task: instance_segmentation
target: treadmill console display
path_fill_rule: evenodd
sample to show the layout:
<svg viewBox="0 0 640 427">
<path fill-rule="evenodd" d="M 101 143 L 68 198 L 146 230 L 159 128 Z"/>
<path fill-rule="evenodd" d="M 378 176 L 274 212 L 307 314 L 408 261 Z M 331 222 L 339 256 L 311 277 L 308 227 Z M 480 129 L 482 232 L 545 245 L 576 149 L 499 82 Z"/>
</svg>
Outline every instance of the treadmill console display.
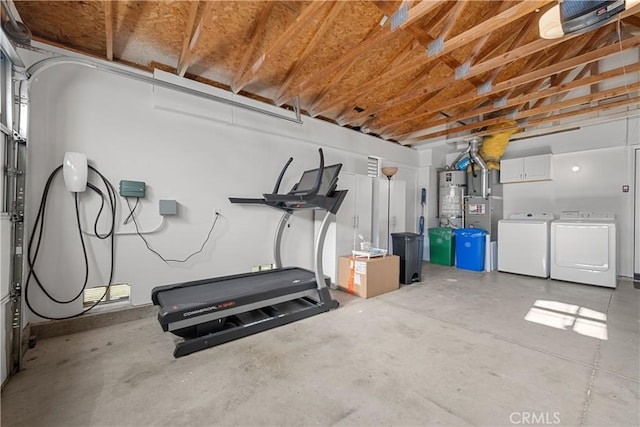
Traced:
<svg viewBox="0 0 640 427">
<path fill-rule="evenodd" d="M 342 164 L 335 164 L 323 168 L 321 184 L 317 194 L 324 196 L 331 192 L 333 186 L 337 180 Z M 294 189 L 288 194 L 294 194 L 307 192 L 313 189 L 316 183 L 318 171 L 318 169 L 312 169 L 304 172 L 300 180 Z"/>
</svg>

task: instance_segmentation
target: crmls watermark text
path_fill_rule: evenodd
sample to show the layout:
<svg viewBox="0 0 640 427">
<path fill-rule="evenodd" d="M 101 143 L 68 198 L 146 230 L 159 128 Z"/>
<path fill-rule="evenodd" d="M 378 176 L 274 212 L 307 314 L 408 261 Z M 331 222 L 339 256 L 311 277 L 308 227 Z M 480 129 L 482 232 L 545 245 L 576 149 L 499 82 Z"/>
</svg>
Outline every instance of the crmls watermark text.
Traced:
<svg viewBox="0 0 640 427">
<path fill-rule="evenodd" d="M 552 412 L 521 411 L 523 412 L 511 412 L 509 419 L 512 425 L 555 425 L 560 424 L 560 412 Z"/>
</svg>

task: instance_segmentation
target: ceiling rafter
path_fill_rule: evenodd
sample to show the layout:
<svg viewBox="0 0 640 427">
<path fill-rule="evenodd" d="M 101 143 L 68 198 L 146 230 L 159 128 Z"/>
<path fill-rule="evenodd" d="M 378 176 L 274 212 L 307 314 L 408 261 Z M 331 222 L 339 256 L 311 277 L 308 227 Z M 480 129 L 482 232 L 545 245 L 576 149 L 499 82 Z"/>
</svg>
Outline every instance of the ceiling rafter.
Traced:
<svg viewBox="0 0 640 427">
<path fill-rule="evenodd" d="M 568 70 L 573 69 L 578 66 L 596 61 L 603 57 L 618 53 L 621 48 L 616 45 L 611 45 L 560 62 L 524 75 L 517 76 L 511 79 L 496 84 L 490 93 L 495 94 L 501 93 L 515 86 L 524 84 Z M 438 105 L 432 106 L 431 111 L 420 113 L 426 115 L 433 112 L 442 111 L 455 106 L 465 104 L 476 99 L 489 97 L 489 93 L 480 95 L 476 93 L 463 95 Z M 640 35 L 633 40 L 622 46 L 623 50 L 632 48 L 640 44 Z M 412 117 L 408 119 L 415 119 L 419 117 Z"/>
<path fill-rule="evenodd" d="M 415 40 L 409 40 L 406 45 L 402 47 L 398 54 L 379 72 L 383 74 L 408 60 L 416 47 L 420 48 L 420 44 Z M 342 123 L 344 120 L 352 111 L 357 109 L 358 104 L 357 99 L 346 104 L 346 108 L 342 110 L 336 119 L 337 123 Z M 315 110 L 319 108 L 321 102 L 316 102 L 311 108 Z M 422 75 L 416 77 L 416 81 L 414 85 L 418 82 Z M 423 71 L 422 73 L 429 72 L 427 71 Z M 413 83 L 409 82 L 410 86 Z"/>
<path fill-rule="evenodd" d="M 479 39 L 464 63 L 473 64 L 481 52 L 490 37 L 491 33 L 488 33 Z M 484 15 L 479 19 L 482 21 L 488 16 L 501 13 L 509 7 L 509 2 L 500 2 L 496 8 L 489 7 Z M 427 108 L 431 100 L 435 94 L 428 96 L 426 100 L 420 105 L 416 107 L 415 112 L 420 112 Z M 373 116 L 364 124 L 370 127 L 376 121 L 377 117 Z M 475 78 L 471 80 L 473 85 L 477 86 L 481 83 Z M 385 125 L 379 132 L 383 132 L 391 128 L 391 126 Z M 415 90 L 419 88 L 419 84 L 411 86 L 411 90 Z M 433 117 L 438 113 L 431 113 L 430 116 Z M 531 15 L 530 21 L 533 17 L 533 15 Z M 373 125 L 374 129 L 375 125 Z"/>
<path fill-rule="evenodd" d="M 476 38 L 480 38 L 484 34 L 480 30 L 487 32 L 507 25 L 523 16 L 525 11 L 533 12 L 532 6 L 550 3 L 546 1 L 526 1 L 518 4 L 464 32 L 448 41 L 444 42 L 443 50 L 434 56 L 422 58 L 423 65 L 435 60 L 451 49 L 456 49 L 460 47 L 461 40 L 465 40 L 469 43 Z M 492 60 L 471 67 L 467 75 L 460 79 L 453 75 L 448 79 L 443 79 L 447 83 L 434 87 L 428 87 L 413 93 L 393 98 L 387 101 L 379 103 L 366 109 L 360 116 L 376 114 L 396 106 L 401 103 L 425 96 L 429 93 L 440 90 L 458 81 L 469 80 L 478 75 L 519 58 L 515 57 L 511 58 L 507 53 L 498 58 L 499 64 L 488 69 L 484 69 L 482 73 L 477 72 L 489 63 L 494 64 Z M 557 40 L 544 40 L 537 46 L 532 42 L 525 47 L 535 46 L 535 51 L 524 50 L 525 46 L 515 50 L 523 57 L 562 42 Z M 395 71 L 396 75 L 406 71 L 400 67 Z M 495 17 L 500 17 L 505 20 L 496 22 Z M 512 11 L 515 7 L 518 11 Z M 504 15 L 510 10 L 510 14 Z"/>
<path fill-rule="evenodd" d="M 499 124 L 509 120 L 520 120 L 558 110 L 589 104 L 610 98 L 630 94 L 628 93 L 640 89 L 640 83 L 634 83 L 634 84 L 618 87 L 597 93 L 569 99 L 565 101 L 520 112 L 510 117 L 502 116 L 481 121 L 453 128 L 422 135 L 421 138 L 428 139 L 443 136 L 456 136 L 463 132 L 476 130 L 488 126 Z"/>
<path fill-rule="evenodd" d="M 193 59 L 194 50 L 206 21 L 208 22 L 213 12 L 215 2 L 209 2 L 205 2 L 204 9 L 192 34 L 190 31 L 186 34 L 189 34 L 188 43 L 186 43 L 186 49 L 184 49 L 185 44 L 183 44 L 183 48 L 177 67 L 177 75 L 182 77 L 185 75 L 188 68 L 191 64 Z M 192 2 L 190 12 L 190 16 L 194 6 Z M 188 22 L 186 26 L 190 26 Z"/>
<path fill-rule="evenodd" d="M 335 76 L 331 77 L 329 83 L 328 81 L 316 96 L 315 96 L 310 104 L 309 111 L 313 117 L 317 116 L 314 113 L 323 100 L 332 89 L 333 85 L 341 81 L 359 57 L 355 56 L 345 64 Z M 376 34 L 380 34 L 383 29 L 379 24 L 369 31 L 363 40 L 366 40 L 372 37 Z M 410 46 L 406 53 L 401 50 L 399 55 L 408 55 L 411 50 Z M 395 56 L 390 62 L 391 65 L 396 60 L 398 56 Z M 405 49 L 406 45 L 402 48 Z"/>
<path fill-rule="evenodd" d="M 446 22 L 441 30 L 439 34 L 439 38 L 446 40 L 460 16 L 465 9 L 468 4 L 468 0 L 460 0 L 455 3 L 454 7 L 450 10 L 450 14 Z"/>
<path fill-rule="evenodd" d="M 281 51 L 291 40 L 312 18 L 316 17 L 320 9 L 324 8 L 326 3 L 318 1 L 319 2 L 311 2 L 277 39 L 272 45 L 268 47 L 258 59 L 254 62 L 252 66 L 245 70 L 244 74 L 235 84 L 234 91 L 238 92 L 253 81 L 264 64 L 275 54 L 281 53 Z"/>
<path fill-rule="evenodd" d="M 260 39 L 260 36 L 264 30 L 275 5 L 276 5 L 276 2 L 269 1 L 264 7 L 259 16 L 252 30 L 251 39 L 249 46 L 246 49 L 231 85 L 232 91 L 236 93 L 240 90 L 238 88 L 241 77 L 244 73 Z"/>
<path fill-rule="evenodd" d="M 534 0 L 521 2 L 486 20 L 449 40 L 445 41 L 443 49 L 439 52 L 430 57 L 437 58 L 442 55 L 464 46 L 473 41 L 480 38 L 487 33 L 503 27 L 545 6 L 553 0 L 548 0 L 535 1 Z"/>
<path fill-rule="evenodd" d="M 480 57 L 481 53 L 490 37 L 492 33 L 488 32 L 478 40 L 474 46 L 474 47 L 468 56 L 465 62 L 472 64 Z M 496 12 L 498 14 L 503 12 L 507 9 L 509 4 L 506 2 L 501 2 Z M 528 27 L 529 23 L 536 16 L 532 13 L 524 27 Z M 501 47 L 503 43 L 499 43 L 497 47 Z"/>
<path fill-rule="evenodd" d="M 604 47 L 598 43 L 600 43 L 602 38 L 606 35 L 606 27 L 595 32 L 589 37 L 584 39 L 584 43 L 577 48 L 565 50 L 565 54 L 563 59 L 568 59 L 577 55 L 581 55 L 587 53 L 593 49 Z M 549 84 L 551 86 L 555 86 L 565 81 L 565 80 L 575 69 L 568 69 L 551 77 Z M 582 64 L 582 69 L 574 78 L 573 80 L 580 79 L 589 68 L 587 65 L 597 64 L 597 62 Z M 535 108 L 541 105 L 539 100 L 532 108 Z M 576 47 L 574 42 L 571 47 Z"/>
<path fill-rule="evenodd" d="M 113 61 L 113 51 L 114 33 L 113 16 L 113 12 L 112 7 L 116 3 L 108 0 L 104 0 L 103 3 L 104 11 L 105 27 L 106 49 L 106 57 L 108 61 Z"/>
<path fill-rule="evenodd" d="M 409 117 L 405 116 L 391 123 L 387 123 L 377 131 L 381 133 L 386 133 L 393 130 L 394 127 L 418 117 L 430 116 L 434 117 L 434 112 L 429 105 L 429 99 L 426 102 L 416 108 L 413 114 Z M 521 46 L 528 32 L 528 26 L 534 21 L 535 15 L 532 14 L 527 21 L 521 30 L 514 36 L 513 40 L 507 39 L 495 49 L 488 53 L 485 57 L 491 55 L 494 51 L 498 49 L 505 43 L 509 43 L 508 50 Z M 465 62 L 472 64 L 480 53 L 481 49 L 473 50 Z M 486 37 L 483 37 L 475 47 L 482 46 L 486 41 Z M 498 13 L 499 13 L 505 9 L 505 4 L 503 3 Z M 497 69 L 501 70 L 508 64 L 504 64 Z M 375 123 L 371 126 L 375 129 Z M 428 114 L 422 114 L 426 112 Z"/>
<path fill-rule="evenodd" d="M 473 66 L 466 77 L 482 74 L 502 64 L 506 64 L 526 56 L 571 40 L 579 36 L 574 34 L 565 36 L 563 38 L 548 40 L 544 39 L 540 39 L 526 45 L 521 46 L 495 58 L 490 59 Z M 384 105 L 377 107 L 380 109 L 373 111 L 369 110 L 366 114 L 377 114 L 381 111 L 391 108 L 400 102 L 406 102 L 412 99 L 416 97 L 423 96 L 423 94 L 416 94 L 413 98 L 401 100 L 395 99 L 389 101 Z M 433 88 L 423 90 L 424 94 L 435 92 L 451 84 L 456 82 L 455 76 L 450 78 L 441 80 L 441 82 Z M 634 14 L 640 12 L 640 5 L 627 9 L 619 15 L 621 19 Z M 614 25 L 610 23 L 608 26 Z"/>
<path fill-rule="evenodd" d="M 429 64 L 420 71 L 419 75 L 415 77 L 413 82 L 408 82 L 399 93 L 405 93 L 416 89 L 420 87 L 425 83 L 422 80 L 426 78 L 431 71 L 438 63 L 434 62 Z M 436 27 L 450 15 L 452 11 L 451 9 L 441 8 L 440 12 L 432 17 L 426 25 L 430 27 Z M 415 41 L 423 46 L 428 44 L 434 39 L 429 36 L 412 27 L 406 29 L 415 37 Z M 353 114 L 358 115 L 358 111 L 354 108 L 346 108 L 338 118 L 338 123 L 344 124 L 351 123 Z M 362 102 L 375 88 L 373 88 L 360 94 L 357 98 L 350 101 L 348 104 L 354 107 Z M 392 71 L 392 68 L 400 65 L 395 62 L 389 64 L 381 73 L 382 74 Z M 374 120 L 374 117 L 371 117 L 363 123 L 363 127 L 369 121 Z M 445 57 L 455 62 L 453 58 Z"/>
<path fill-rule="evenodd" d="M 180 70 L 183 66 L 186 55 L 189 50 L 195 24 L 195 22 L 199 5 L 199 0 L 195 0 L 190 2 L 189 14 L 185 28 L 183 32 L 183 39 L 181 51 L 179 58 L 178 64 L 176 68 L 178 74 L 180 74 Z"/>
<path fill-rule="evenodd" d="M 366 51 L 385 41 L 389 38 L 396 36 L 390 29 L 389 25 L 384 25 L 377 24 L 375 28 L 359 43 L 347 51 L 338 58 L 330 63 L 326 65 L 303 81 L 299 83 L 295 86 L 289 89 L 280 97 L 280 101 L 285 102 L 316 84 L 320 81 L 331 75 L 342 67 L 356 59 L 359 56 Z"/>
<path fill-rule="evenodd" d="M 331 9 L 327 17 L 322 23 L 315 33 L 303 52 L 294 65 L 289 71 L 274 98 L 275 105 L 282 105 L 286 100 L 282 99 L 286 90 L 288 90 L 291 84 L 302 68 L 307 62 L 315 48 L 322 42 L 323 38 L 333 24 L 338 15 L 341 13 L 347 2 L 336 2 L 331 7 Z"/>
<path fill-rule="evenodd" d="M 345 95 L 339 97 L 318 108 L 313 112 L 317 115 L 332 109 L 344 102 L 348 102 L 353 105 L 357 105 L 363 102 L 359 100 L 365 99 L 370 92 L 377 87 L 387 84 L 395 79 L 395 75 L 386 74 L 383 84 L 379 82 L 380 75 L 375 85 L 371 82 L 365 83 L 366 89 L 361 85 L 358 91 L 354 90 Z M 434 15 L 426 25 L 428 27 L 433 27 L 437 26 L 449 16 L 454 17 L 459 16 L 467 2 L 460 2 L 450 9 L 442 8 L 438 14 Z M 416 39 L 426 47 L 435 40 L 432 37 L 412 26 L 406 28 Z M 364 117 L 355 110 L 346 109 L 340 119 L 342 124 L 350 124 L 362 119 Z M 462 64 L 448 54 L 448 53 L 443 55 L 439 58 L 453 70 Z M 450 19 L 444 25 L 440 36 L 444 39 L 452 28 L 455 19 Z M 390 13 L 390 6 L 383 2 L 373 2 L 385 13 Z M 410 69 L 403 68 L 404 71 L 398 74 L 404 74 L 404 72 L 412 71 L 419 66 L 425 57 L 420 57 Z M 422 72 L 419 79 L 424 78 L 433 67 L 429 66 L 432 62 L 426 62 L 425 72 Z M 479 82 L 473 77 L 469 79 L 472 85 L 478 85 L 483 82 Z M 481 21 L 490 14 L 493 8 L 489 8 L 484 16 L 483 14 Z M 506 10 L 506 6 L 500 5 L 500 11 Z M 365 122 L 365 123 L 375 119 L 371 116 Z M 396 70 L 391 70 L 390 73 L 395 73 Z M 417 83 L 414 87 L 420 87 Z M 406 93 L 405 89 L 400 93 Z"/>
<path fill-rule="evenodd" d="M 583 65 L 582 68 L 572 81 L 580 81 L 587 73 L 591 72 L 592 75 L 594 75 L 593 68 L 597 68 L 598 62 Z M 549 101 L 548 104 L 551 104 L 562 101 L 564 99 L 570 94 L 566 91 L 547 98 L 545 99 Z M 539 99 L 531 108 L 536 108 L 544 105 L 544 99 L 541 103 Z M 603 81 L 602 79 L 594 79 L 594 81 L 588 86 L 592 87 Z M 599 74 L 596 70 L 595 75 Z M 592 93 L 596 93 L 593 90 Z"/>
<path fill-rule="evenodd" d="M 406 28 L 412 24 L 418 21 L 427 14 L 435 9 L 444 2 L 438 1 L 428 0 L 424 0 L 409 9 L 407 15 L 408 15 L 407 20 L 398 27 L 401 29 Z M 379 8 L 383 2 L 373 1 Z"/>
<path fill-rule="evenodd" d="M 535 126 L 548 122 L 589 114 L 600 111 L 623 107 L 632 104 L 636 104 L 640 105 L 640 96 L 628 97 L 621 100 L 581 108 L 577 110 L 545 116 L 538 118 L 529 119 L 526 124 L 517 124 L 500 128 L 501 132 Z M 411 145 L 434 137 L 425 135 L 409 139 L 402 141 L 402 145 Z M 473 136 L 483 136 L 490 135 L 496 131 L 488 130 L 473 132 Z M 588 100 L 581 103 L 584 105 L 589 105 L 593 102 Z M 589 95 L 589 97 L 595 98 L 595 95 Z M 479 128 L 487 125 L 483 124 Z M 638 83 L 633 86 L 638 86 Z"/>
<path fill-rule="evenodd" d="M 506 64 L 531 55 L 536 53 L 542 50 L 550 48 L 578 36 L 576 35 L 569 35 L 561 39 L 554 39 L 550 40 L 544 39 L 539 39 L 499 56 L 477 64 L 471 67 L 468 73 L 463 79 L 468 79 L 474 76 L 480 75 Z M 440 80 L 436 84 L 415 93 L 400 97 L 395 98 L 371 107 L 366 114 L 377 114 L 381 112 L 394 107 L 401 103 L 410 101 L 414 99 L 442 89 L 462 79 L 456 79 L 456 76 L 450 76 Z"/>
<path fill-rule="evenodd" d="M 371 91 L 380 86 L 385 85 L 394 80 L 398 75 L 413 71 L 417 68 L 422 66 L 423 56 L 416 60 L 405 62 L 396 69 L 387 71 L 374 79 L 349 92 L 331 100 L 324 105 L 318 106 L 314 109 L 314 114 L 319 115 L 340 105 L 345 102 L 349 103 L 352 105 L 358 105 L 360 100 L 364 99 Z M 412 27 L 405 28 L 424 46 L 432 42 L 434 39 L 428 35 Z M 450 9 L 442 8 L 437 14 L 432 17 L 426 25 L 432 27 L 439 25 L 450 13 Z M 373 2 L 381 9 L 383 13 L 389 13 L 389 5 L 382 2 Z M 353 113 L 350 109 L 346 109 L 346 115 L 341 115 L 341 121 L 351 120 Z M 403 72 L 396 74 L 397 69 L 403 69 Z M 434 67 L 425 67 L 425 70 L 430 70 Z M 442 60 L 446 60 L 449 56 L 445 56 Z M 412 64 L 407 68 L 407 64 Z"/>
<path fill-rule="evenodd" d="M 405 93 L 413 91 L 420 87 L 424 85 L 423 79 L 426 78 L 433 68 L 439 64 L 433 63 L 426 66 L 414 80 L 413 82 L 410 81 L 401 91 L 400 93 Z M 344 124 L 353 122 L 352 118 L 353 112 L 356 110 L 349 109 L 345 115 L 342 115 L 339 119 L 339 123 Z M 365 121 L 362 125 L 366 125 Z M 354 104 L 357 105 L 357 102 Z M 357 116 L 357 110 L 356 113 Z"/>
</svg>

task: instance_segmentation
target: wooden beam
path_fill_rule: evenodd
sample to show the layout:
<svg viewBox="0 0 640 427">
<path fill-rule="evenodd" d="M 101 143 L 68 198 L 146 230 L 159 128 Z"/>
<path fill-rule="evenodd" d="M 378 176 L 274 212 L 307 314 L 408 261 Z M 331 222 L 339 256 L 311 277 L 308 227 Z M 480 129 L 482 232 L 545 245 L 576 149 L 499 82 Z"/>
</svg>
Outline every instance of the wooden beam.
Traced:
<svg viewBox="0 0 640 427">
<path fill-rule="evenodd" d="M 481 55 L 482 50 L 486 44 L 492 33 L 488 32 L 478 40 L 467 58 L 465 62 L 469 62 L 471 64 L 475 63 L 476 59 Z M 507 8 L 509 3 L 505 1 L 500 2 L 500 6 L 496 13 L 500 13 L 504 12 Z M 531 14 L 528 21 L 523 27 L 523 29 L 527 27 L 530 21 L 534 19 L 535 15 Z M 497 46 L 499 47 L 503 44 L 501 43 Z"/>
<path fill-rule="evenodd" d="M 316 116 L 315 112 L 326 96 L 331 90 L 334 83 L 340 82 L 357 59 L 357 56 L 352 58 L 345 64 L 341 67 L 339 72 L 327 83 L 323 87 L 320 92 L 316 95 L 311 103 L 311 105 L 308 109 L 311 116 L 314 117 Z M 365 35 L 364 40 L 368 39 L 381 31 L 381 27 L 378 25 L 373 28 Z M 351 108 L 343 106 L 342 114 L 346 113 Z M 410 53 L 411 49 L 406 52 L 400 52 L 399 56 L 407 55 Z M 397 56 L 393 59 L 392 59 L 390 63 L 395 63 Z M 385 69 L 390 65 L 388 63 Z M 352 108 L 354 105 L 351 105 Z"/>
<path fill-rule="evenodd" d="M 543 7 L 554 0 L 546 0 L 536 1 L 530 0 L 521 2 L 477 25 L 455 37 L 445 42 L 445 46 L 443 50 L 435 55 L 436 57 L 462 47 L 483 36 L 487 33 L 503 27 Z"/>
<path fill-rule="evenodd" d="M 511 99 L 506 102 L 504 106 L 500 107 L 503 110 L 511 109 L 515 106 L 528 103 L 535 100 L 543 100 L 561 94 L 567 94 L 576 89 L 589 86 L 597 82 L 602 82 L 607 80 L 625 75 L 629 73 L 640 72 L 640 62 L 629 66 L 621 67 L 598 74 L 565 83 L 533 93 L 525 94 Z M 464 112 L 451 117 L 437 120 L 428 123 L 428 127 L 422 130 L 452 124 L 464 120 L 480 116 L 491 112 L 496 109 L 492 104 L 487 106 Z M 414 131 L 396 137 L 400 139 L 416 132 Z M 536 104 L 534 109 L 540 106 Z M 433 110 L 430 114 L 434 114 Z"/>
<path fill-rule="evenodd" d="M 377 25 L 374 31 L 357 45 L 349 50 L 334 61 L 326 65 L 314 73 L 305 80 L 294 87 L 286 91 L 280 98 L 281 101 L 285 102 L 294 96 L 301 93 L 329 76 L 347 64 L 353 61 L 364 52 L 373 48 L 377 45 L 384 42 L 389 38 L 398 35 L 391 32 L 388 25 L 384 26 Z"/>
<path fill-rule="evenodd" d="M 454 6 L 451 10 L 446 22 L 445 23 L 438 36 L 438 37 L 444 39 L 445 41 L 448 37 L 455 24 L 468 4 L 468 0 L 457 0 Z"/>
<path fill-rule="evenodd" d="M 205 4 L 204 10 L 192 35 L 190 35 L 188 47 L 181 55 L 177 68 L 177 74 L 182 77 L 184 76 L 193 59 L 193 53 L 198 40 L 204 25 L 208 22 L 213 11 L 213 7 L 216 2 L 212 1 L 207 1 Z M 191 14 L 192 8 L 189 13 Z M 194 7 L 192 3 L 191 7 Z"/>
<path fill-rule="evenodd" d="M 621 96 L 640 89 L 640 83 L 635 83 L 630 85 L 625 85 L 604 91 L 596 94 L 592 94 L 574 98 L 561 102 L 537 108 L 519 112 L 515 117 L 499 117 L 481 121 L 466 125 L 431 133 L 420 137 L 424 139 L 430 139 L 442 136 L 458 135 L 463 132 L 476 130 L 484 127 L 502 123 L 508 120 L 519 120 L 546 113 L 563 109 L 587 104 Z"/>
<path fill-rule="evenodd" d="M 526 37 L 527 36 L 531 26 L 537 23 L 536 14 L 531 14 L 513 40 L 506 39 L 504 43 L 510 43 L 506 50 L 508 51 L 521 46 Z M 481 39 L 469 56 L 466 62 L 473 64 L 480 53 L 482 47 L 491 33 L 489 33 Z M 411 116 L 421 115 L 423 112 L 427 112 L 426 116 L 433 116 L 434 112 L 430 108 L 428 103 L 424 103 L 415 110 Z M 391 124 L 387 124 L 381 129 L 377 131 L 381 133 L 387 132 L 396 126 L 409 120 L 405 117 Z M 506 63 L 495 69 L 491 76 L 486 81 L 493 81 L 499 72 L 501 72 L 507 64 Z M 498 14 L 506 10 L 508 2 L 503 2 L 497 12 Z M 503 45 L 501 42 L 498 47 L 494 48 L 491 52 L 486 53 L 484 56 L 486 58 Z M 478 83 L 474 81 L 474 85 L 478 86 Z"/>
<path fill-rule="evenodd" d="M 420 46 L 418 42 L 413 39 L 409 41 L 408 45 L 404 46 L 402 51 L 391 60 L 379 73 L 383 73 L 396 66 L 401 63 L 405 62 L 415 49 L 416 45 Z M 357 99 L 355 101 L 348 103 L 348 107 L 344 109 L 336 119 L 335 119 L 337 123 L 341 124 L 345 118 L 353 111 L 358 104 Z M 318 109 L 320 102 L 317 102 L 310 108 L 314 111 Z M 421 76 L 416 78 L 415 84 L 421 77 Z M 368 94 L 363 94 L 363 97 L 367 95 Z M 413 83 L 409 83 L 410 85 Z"/>
<path fill-rule="evenodd" d="M 106 57 L 108 61 L 113 61 L 113 44 L 114 38 L 113 17 L 113 13 L 112 9 L 114 2 L 110 0 L 104 0 L 103 3 L 105 14 L 105 27 L 106 49 Z"/>
<path fill-rule="evenodd" d="M 376 86 L 386 84 L 396 79 L 401 75 L 414 70 L 418 67 L 424 66 L 456 48 L 460 47 L 462 39 L 469 43 L 475 38 L 480 38 L 485 32 L 489 32 L 508 24 L 521 17 L 523 12 L 528 10 L 530 12 L 534 10 L 533 5 L 537 5 L 550 3 L 546 1 L 528 1 L 519 3 L 503 12 L 444 43 L 444 47 L 442 51 L 431 57 L 425 56 L 409 62 L 354 89 L 336 99 L 328 106 L 323 106 L 322 111 L 315 112 L 319 114 L 328 110 Z M 514 61 L 520 58 L 561 43 L 572 37 L 568 36 L 567 38 L 551 40 L 541 39 L 496 58 L 474 66 L 464 78 L 459 80 L 452 76 L 445 83 L 432 91 L 440 90 L 458 81 L 467 80 L 496 68 L 503 64 Z M 360 117 L 378 113 L 397 104 L 397 97 L 385 103 L 381 103 L 375 106 L 374 111 L 370 111 L 371 107 L 361 113 Z M 424 96 L 431 92 L 431 86 L 406 97 L 410 100 Z M 503 17 L 504 21 L 496 22 L 495 17 Z M 504 13 L 511 11 L 510 15 L 505 17 Z M 489 21 L 491 26 L 486 25 Z M 516 12 L 511 10 L 517 8 Z"/>
<path fill-rule="evenodd" d="M 275 104 L 281 106 L 286 100 L 282 98 L 286 90 L 288 90 L 293 80 L 306 63 L 314 49 L 323 39 L 323 38 L 333 24 L 338 15 L 340 14 L 347 2 L 344 1 L 333 4 L 328 15 L 305 48 L 304 52 L 300 56 L 294 65 L 289 71 L 284 81 L 281 85 L 278 91 L 274 97 Z"/>
<path fill-rule="evenodd" d="M 398 28 L 406 28 L 412 24 L 416 22 L 429 13 L 434 10 L 439 6 L 445 2 L 442 1 L 424 0 L 408 10 L 408 19 Z"/>
<path fill-rule="evenodd" d="M 626 106 L 632 104 L 640 105 L 640 96 L 631 97 L 618 101 L 582 108 L 577 110 L 553 115 L 531 120 L 524 126 L 518 124 L 511 126 L 501 128 L 500 131 L 504 131 L 520 129 L 524 127 L 528 128 L 548 122 L 553 121 L 558 121 L 564 119 L 582 116 L 598 112 Z M 424 142 L 425 138 L 419 136 L 417 137 L 409 138 L 402 141 L 402 145 L 410 145 L 419 142 Z M 473 136 L 481 137 L 495 133 L 495 130 L 486 130 L 478 132 L 474 132 Z M 640 109 L 638 113 L 640 115 Z"/>
<path fill-rule="evenodd" d="M 540 70 L 508 80 L 510 86 L 506 86 L 504 81 L 493 86 L 491 92 L 495 93 L 509 89 L 513 85 L 525 84 L 549 75 L 558 73 L 585 63 L 597 60 L 602 56 L 607 56 L 640 45 L 640 35 L 624 40 L 619 44 L 615 44 L 562 62 Z M 481 74 L 502 65 L 507 61 L 510 62 L 530 55 L 560 43 L 577 36 L 573 35 L 560 39 L 550 40 L 540 39 L 516 49 L 494 59 L 472 66 L 465 79 L 473 75 Z M 435 84 L 422 90 L 386 101 L 370 107 L 360 115 L 376 114 L 401 104 L 426 95 L 432 92 L 440 90 L 458 81 L 454 75 L 439 81 Z"/>
<path fill-rule="evenodd" d="M 268 1 L 262 11 L 253 28 L 250 44 L 246 49 L 242 58 L 239 66 L 231 85 L 232 91 L 236 93 L 238 92 L 238 83 L 243 75 L 255 50 L 261 35 L 276 3 L 275 1 Z"/>
<path fill-rule="evenodd" d="M 181 51 L 179 58 L 178 64 L 176 67 L 177 73 L 180 74 L 179 70 L 183 69 L 184 62 L 189 50 L 190 46 L 190 42 L 192 38 L 197 13 L 199 5 L 199 0 L 195 0 L 190 2 L 189 14 L 186 25 L 183 32 L 183 39 Z"/>
<path fill-rule="evenodd" d="M 276 40 L 273 44 L 266 49 L 263 53 L 235 84 L 234 92 L 242 90 L 242 88 L 251 83 L 265 63 L 275 54 L 279 53 L 291 40 L 313 17 L 317 16 L 320 9 L 324 7 L 326 3 L 322 1 L 315 1 L 308 5 L 295 20 Z"/>
</svg>

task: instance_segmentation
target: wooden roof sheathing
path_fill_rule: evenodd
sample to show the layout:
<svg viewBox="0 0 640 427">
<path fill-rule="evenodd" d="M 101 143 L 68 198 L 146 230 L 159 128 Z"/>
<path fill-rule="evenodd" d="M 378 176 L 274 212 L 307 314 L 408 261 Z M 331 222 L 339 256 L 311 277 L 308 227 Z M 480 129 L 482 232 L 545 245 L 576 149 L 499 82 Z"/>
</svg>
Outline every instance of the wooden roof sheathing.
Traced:
<svg viewBox="0 0 640 427">
<path fill-rule="evenodd" d="M 421 141 L 410 134 L 447 136 L 441 130 L 444 118 L 452 123 L 478 123 L 478 129 L 469 128 L 468 134 L 482 130 L 482 117 L 492 114 L 507 121 L 507 109 L 489 108 L 498 98 L 513 99 L 524 94 L 533 99 L 528 104 L 511 106 L 521 111 L 535 104 L 536 93 L 588 73 L 595 54 L 611 55 L 616 46 L 620 52 L 640 46 L 640 5 L 619 15 L 621 33 L 613 23 L 581 36 L 569 35 L 557 40 L 543 40 L 538 33 L 538 17 L 556 4 L 556 0 L 498 1 L 455 1 L 427 0 L 406 2 L 369 0 L 259 1 L 248 0 L 216 1 L 30 1 L 16 0 L 15 5 L 23 22 L 30 28 L 36 40 L 147 69 L 158 68 L 279 105 L 299 96 L 303 111 L 407 145 Z M 594 96 L 590 111 L 606 108 L 607 98 L 597 94 L 598 84 L 589 86 Z M 407 5 L 406 21 L 392 31 L 390 17 Z M 627 108 L 638 108 L 637 91 L 625 95 Z M 498 88 L 483 96 L 478 94 L 479 87 L 489 81 Z M 625 80 L 628 84 L 640 80 L 638 73 L 630 73 Z M 568 67 L 556 72 L 548 67 L 558 63 Z M 439 40 L 442 53 L 431 42 Z M 570 61 L 574 57 L 583 58 L 583 62 Z"/>
</svg>

